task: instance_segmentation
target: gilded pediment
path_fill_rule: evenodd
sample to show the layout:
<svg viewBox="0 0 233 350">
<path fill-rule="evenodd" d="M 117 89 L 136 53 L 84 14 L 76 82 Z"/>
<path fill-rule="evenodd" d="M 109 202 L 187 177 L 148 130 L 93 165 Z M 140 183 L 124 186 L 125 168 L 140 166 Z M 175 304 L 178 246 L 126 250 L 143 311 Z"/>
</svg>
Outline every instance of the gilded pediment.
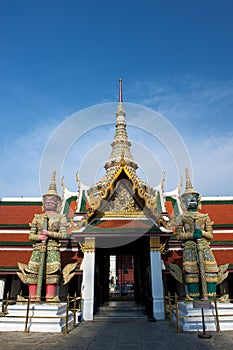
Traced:
<svg viewBox="0 0 233 350">
<path fill-rule="evenodd" d="M 101 206 L 102 206 L 102 211 L 107 212 L 125 212 L 129 213 L 136 212 L 141 212 L 142 208 L 139 204 L 139 202 L 133 192 L 133 187 L 131 182 L 127 179 L 123 179 L 118 181 L 115 188 L 111 194 L 110 195 L 108 200 L 103 202 Z"/>
</svg>

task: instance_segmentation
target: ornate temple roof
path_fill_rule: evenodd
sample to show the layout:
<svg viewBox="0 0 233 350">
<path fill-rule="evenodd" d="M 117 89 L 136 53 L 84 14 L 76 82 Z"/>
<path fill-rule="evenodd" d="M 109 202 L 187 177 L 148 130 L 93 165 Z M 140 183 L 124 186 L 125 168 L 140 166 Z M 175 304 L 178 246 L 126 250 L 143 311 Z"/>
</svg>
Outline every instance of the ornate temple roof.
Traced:
<svg viewBox="0 0 233 350">
<path fill-rule="evenodd" d="M 167 217 L 164 192 L 164 177 L 159 185 L 154 187 L 141 179 L 136 172 L 138 166 L 131 152 L 131 144 L 128 137 L 127 131 L 126 114 L 124 110 L 122 94 L 122 79 L 119 80 L 119 100 L 116 114 L 115 135 L 111 145 L 112 149 L 111 153 L 104 166 L 106 171 L 104 177 L 88 188 L 82 184 L 78 176 L 76 179 L 78 182 L 78 192 L 70 192 L 63 184 L 63 212 L 70 218 L 72 234 L 114 234 L 132 234 L 134 235 L 147 233 L 152 230 L 155 233 L 172 234 L 173 229 L 169 224 L 169 218 Z"/>
<path fill-rule="evenodd" d="M 119 97 L 118 108 L 116 113 L 115 134 L 112 144 L 112 150 L 110 155 L 104 166 L 106 170 L 104 177 L 87 190 L 87 195 L 89 202 L 90 208 L 93 212 L 97 210 L 103 212 L 103 211 L 114 212 L 123 215 L 123 211 L 130 216 L 134 214 L 144 216 L 145 210 L 149 210 L 153 216 L 157 216 L 158 212 L 165 212 L 165 206 L 163 198 L 163 187 L 161 183 L 157 187 L 153 187 L 141 179 L 140 179 L 136 172 L 138 166 L 131 153 L 131 144 L 128 138 L 127 130 L 126 115 L 123 104 L 122 91 L 122 79 L 119 79 Z M 112 206 L 108 203 L 115 201 L 119 201 L 118 206 Z M 123 198 L 119 200 L 120 192 L 124 193 L 125 203 L 123 203 Z M 119 210 L 120 202 L 122 206 L 121 210 Z"/>
</svg>

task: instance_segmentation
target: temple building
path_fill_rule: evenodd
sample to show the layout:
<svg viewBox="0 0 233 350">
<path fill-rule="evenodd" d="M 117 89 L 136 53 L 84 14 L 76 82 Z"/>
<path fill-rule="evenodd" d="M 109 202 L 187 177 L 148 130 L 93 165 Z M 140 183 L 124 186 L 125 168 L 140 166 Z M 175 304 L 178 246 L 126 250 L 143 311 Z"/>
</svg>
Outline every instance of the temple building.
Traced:
<svg viewBox="0 0 233 350">
<path fill-rule="evenodd" d="M 105 164 L 105 174 L 101 180 L 89 187 L 85 186 L 77 176 L 77 191 L 71 192 L 63 185 L 62 207 L 61 212 L 66 215 L 69 225 L 67 231 L 67 239 L 60 240 L 60 247 L 62 268 L 69 263 L 77 262 L 74 277 L 65 285 L 61 279 L 58 288 L 59 300 L 65 300 L 67 294 L 83 294 L 83 320 L 92 320 L 101 305 L 110 300 L 131 300 L 144 305 L 148 313 L 156 319 L 164 319 L 164 294 L 170 293 L 185 297 L 185 287 L 174 278 L 167 265 L 172 264 L 182 265 L 183 244 L 176 237 L 175 217 L 183 212 L 180 187 L 169 193 L 164 191 L 164 179 L 155 187 L 144 181 L 137 174 L 138 165 L 131 152 L 131 145 L 127 132 L 126 116 L 122 96 L 122 82 L 120 79 L 119 101 L 116 113 L 115 134 L 110 155 Z M 8 292 L 13 300 L 20 294 L 28 296 L 28 287 L 18 277 L 18 262 L 27 264 L 32 253 L 32 244 L 29 240 L 30 225 L 35 214 L 42 214 L 42 198 L 2 198 L 0 202 L 0 299 L 5 299 Z M 208 213 L 213 223 L 213 238 L 211 248 L 219 266 L 228 264 L 228 277 L 217 288 L 217 294 L 228 294 L 233 299 L 233 197 L 202 197 L 200 213 Z"/>
</svg>

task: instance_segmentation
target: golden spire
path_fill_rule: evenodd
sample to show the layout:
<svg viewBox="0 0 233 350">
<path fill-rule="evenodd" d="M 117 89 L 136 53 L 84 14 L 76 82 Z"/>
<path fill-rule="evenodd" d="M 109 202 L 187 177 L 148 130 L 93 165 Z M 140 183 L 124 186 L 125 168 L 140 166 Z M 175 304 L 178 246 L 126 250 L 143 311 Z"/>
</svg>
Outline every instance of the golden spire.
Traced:
<svg viewBox="0 0 233 350">
<path fill-rule="evenodd" d="M 135 170 L 139 167 L 134 160 L 130 150 L 131 144 L 128 138 L 127 130 L 126 129 L 127 125 L 126 120 L 126 114 L 124 110 L 123 100 L 122 93 L 122 80 L 120 77 L 119 82 L 119 97 L 118 108 L 116 114 L 116 122 L 115 124 L 116 128 L 115 135 L 113 141 L 111 145 L 112 146 L 112 150 L 111 154 L 109 158 L 105 164 L 105 168 L 108 172 L 109 167 L 112 174 L 116 170 L 116 166 L 121 165 L 122 155 L 122 147 L 124 147 L 124 162 L 129 166 Z"/>
<path fill-rule="evenodd" d="M 185 168 L 186 180 L 186 185 L 184 194 L 198 194 L 198 192 L 193 188 L 189 174 L 189 172 L 188 168 Z"/>
<path fill-rule="evenodd" d="M 49 195 L 56 196 L 60 198 L 60 197 L 57 191 L 56 182 L 56 171 L 53 171 L 52 173 L 52 177 L 50 185 L 48 190 L 46 194 L 44 195 L 43 196 L 43 197 Z"/>
</svg>

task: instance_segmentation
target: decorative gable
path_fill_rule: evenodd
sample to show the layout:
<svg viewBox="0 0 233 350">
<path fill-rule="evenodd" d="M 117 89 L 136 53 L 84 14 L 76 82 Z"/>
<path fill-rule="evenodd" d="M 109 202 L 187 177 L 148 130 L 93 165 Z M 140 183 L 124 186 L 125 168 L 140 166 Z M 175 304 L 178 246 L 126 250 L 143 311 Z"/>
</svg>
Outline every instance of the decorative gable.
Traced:
<svg viewBox="0 0 233 350">
<path fill-rule="evenodd" d="M 133 192 L 133 186 L 131 182 L 127 179 L 122 179 L 117 182 L 116 186 L 109 197 L 109 200 L 104 202 L 103 208 L 103 211 L 108 212 L 118 212 L 123 211 L 129 213 L 138 212 L 142 212 L 142 208 L 139 204 L 139 200 L 138 200 Z"/>
</svg>

